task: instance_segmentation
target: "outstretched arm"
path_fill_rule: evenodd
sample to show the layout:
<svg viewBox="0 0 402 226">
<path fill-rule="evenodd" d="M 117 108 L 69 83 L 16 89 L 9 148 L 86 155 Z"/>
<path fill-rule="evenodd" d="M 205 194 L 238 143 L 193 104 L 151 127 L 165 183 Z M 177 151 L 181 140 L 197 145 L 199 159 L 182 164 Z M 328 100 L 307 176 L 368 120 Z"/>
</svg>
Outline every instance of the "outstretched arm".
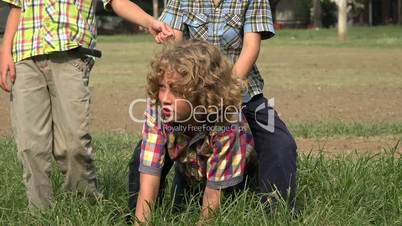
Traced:
<svg viewBox="0 0 402 226">
<path fill-rule="evenodd" d="M 183 41 L 183 32 L 175 29 L 173 29 L 173 39 L 175 42 L 179 42 Z M 157 42 L 158 43 L 164 43 L 170 40 L 171 40 L 172 37 L 170 36 L 166 37 L 161 33 L 155 37 L 155 39 Z"/>
<path fill-rule="evenodd" d="M 17 30 L 18 25 L 21 11 L 21 9 L 10 4 L 11 8 L 7 21 L 6 27 L 3 39 L 2 47 L 0 51 L 0 84 L 1 88 L 7 92 L 9 92 L 10 88 L 7 83 L 7 74 L 13 83 L 15 80 L 15 70 L 14 63 L 12 57 L 12 48 L 14 36 Z"/>
<path fill-rule="evenodd" d="M 150 205 L 152 205 L 155 201 L 157 197 L 159 191 L 160 181 L 160 176 L 156 176 L 147 174 L 140 173 L 140 189 L 137 201 L 137 207 L 136 205 L 135 215 L 138 221 L 142 223 L 143 222 L 145 222 L 150 215 L 151 214 Z"/>
<path fill-rule="evenodd" d="M 128 0 L 111 0 L 110 4 L 114 12 L 119 16 L 132 23 L 138 24 L 142 26 L 147 28 L 153 37 L 159 34 L 164 38 L 172 36 L 173 32 L 171 28 L 165 24 L 157 20 L 142 10 L 139 6 L 132 2 Z M 158 42 L 159 44 L 158 40 L 154 39 Z"/>
<path fill-rule="evenodd" d="M 221 193 L 223 193 L 219 190 L 207 187 L 206 187 L 204 191 L 203 197 L 202 210 L 202 217 L 207 220 L 211 215 L 210 210 L 212 210 L 213 211 L 218 209 L 220 205 Z"/>
</svg>

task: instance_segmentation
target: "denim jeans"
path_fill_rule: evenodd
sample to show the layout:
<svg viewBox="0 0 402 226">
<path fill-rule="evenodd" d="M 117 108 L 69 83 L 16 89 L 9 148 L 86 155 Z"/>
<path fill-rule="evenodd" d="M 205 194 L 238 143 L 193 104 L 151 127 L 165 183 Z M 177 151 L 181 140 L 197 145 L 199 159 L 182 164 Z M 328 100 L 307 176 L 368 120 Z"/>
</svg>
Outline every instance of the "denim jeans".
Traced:
<svg viewBox="0 0 402 226">
<path fill-rule="evenodd" d="M 281 196 L 293 207 L 296 189 L 296 171 L 297 147 L 294 139 L 283 122 L 275 111 L 268 105 L 267 100 L 262 94 L 255 96 L 247 103 L 243 107 L 242 111 L 248 121 L 253 137 L 257 154 L 258 164 L 258 178 L 259 190 L 262 194 L 262 202 L 265 202 L 268 198 L 267 194 L 277 190 Z"/>
</svg>

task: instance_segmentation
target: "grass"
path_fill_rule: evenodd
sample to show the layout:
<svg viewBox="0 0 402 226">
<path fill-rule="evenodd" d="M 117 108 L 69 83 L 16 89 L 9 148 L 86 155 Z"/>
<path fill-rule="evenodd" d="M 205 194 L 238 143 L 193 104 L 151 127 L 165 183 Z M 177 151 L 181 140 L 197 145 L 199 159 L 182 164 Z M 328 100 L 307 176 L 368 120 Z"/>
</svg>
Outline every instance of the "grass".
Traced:
<svg viewBox="0 0 402 226">
<path fill-rule="evenodd" d="M 390 135 L 393 136 L 402 136 L 402 123 L 362 123 L 354 122 L 356 123 L 336 122 L 323 122 L 319 123 L 315 122 L 313 123 L 297 123 L 289 124 L 289 129 L 294 136 L 298 137 L 307 138 L 311 138 L 340 137 L 361 137 L 384 136 Z"/>
<path fill-rule="evenodd" d="M 280 205 L 267 214 L 252 192 L 245 191 L 238 194 L 234 200 L 223 201 L 220 214 L 213 220 L 212 225 L 402 225 L 402 150 L 400 144 L 392 148 L 384 148 L 373 154 L 362 155 L 357 153 L 327 157 L 323 154 L 325 149 L 319 155 L 300 154 L 298 161 L 298 181 L 297 204 L 300 214 L 295 218 L 284 205 Z M 402 46 L 401 26 L 383 27 L 353 27 L 349 29 L 348 41 L 342 43 L 338 42 L 335 29 L 308 30 L 278 30 L 275 38 L 263 43 L 259 64 L 268 84 L 268 91 L 272 89 L 279 93 L 293 92 L 313 89 L 351 91 L 350 99 L 360 106 L 361 98 L 352 96 L 363 92 L 371 103 L 376 100 L 371 93 L 374 88 L 382 92 L 389 91 L 393 94 L 383 98 L 390 104 L 393 97 L 398 98 L 401 82 L 399 74 L 398 52 Z M 11 138 L 0 138 L 0 225 L 125 225 L 124 216 L 127 211 L 127 166 L 131 153 L 131 147 L 138 138 L 127 134 L 110 133 L 94 135 L 95 158 L 100 189 L 106 198 L 93 205 L 84 197 L 62 192 L 63 177 L 55 163 L 51 180 L 55 194 L 55 207 L 43 213 L 31 213 L 25 208 L 27 203 L 24 186 L 22 182 L 22 169 L 17 157 L 15 144 Z M 135 35 L 131 36 L 99 36 L 99 47 L 105 52 L 104 57 L 100 59 L 92 74 L 94 87 L 115 90 L 117 93 L 105 92 L 105 95 L 120 93 L 135 95 L 142 92 L 150 58 L 158 48 L 148 35 Z M 378 122 L 357 121 L 359 122 L 335 121 L 333 117 L 320 122 L 309 122 L 305 119 L 289 124 L 289 128 L 296 137 L 303 138 L 356 137 L 381 137 L 390 136 L 402 138 L 402 125 L 400 121 Z M 155 209 L 150 225 L 195 225 L 199 219 L 199 207 L 197 202 L 190 203 L 184 212 L 178 215 L 172 214 L 168 195 L 161 206 Z M 316 99 L 317 103 L 328 101 L 335 104 L 335 100 L 326 100 L 324 96 Z M 310 51 L 312 46 L 317 47 L 319 56 L 315 56 L 317 51 Z M 299 58 L 311 59 L 308 63 Z M 384 53 L 380 51 L 376 48 L 385 48 Z M 284 51 L 290 48 L 294 54 Z M 362 62 L 359 58 L 368 55 Z M 329 51 L 325 51 L 333 47 L 340 47 Z M 349 64 L 349 60 L 360 63 Z M 366 114 L 377 114 L 368 110 Z M 136 94 L 130 91 L 141 90 Z M 377 61 L 379 56 L 384 61 Z M 341 61 L 335 56 L 340 55 Z M 382 112 L 390 111 L 384 108 Z M 306 103 L 303 107 L 311 106 Z"/>
<path fill-rule="evenodd" d="M 402 163 L 401 152 L 395 148 L 383 150 L 377 154 L 369 155 L 361 155 L 353 154 L 328 159 L 323 155 L 300 155 L 298 162 L 298 181 L 297 204 L 300 214 L 295 218 L 284 205 L 279 205 L 269 213 L 265 213 L 264 207 L 252 193 L 247 191 L 240 193 L 231 201 L 224 201 L 220 213 L 210 225 L 402 225 L 402 194 L 399 190 L 402 186 Z M 131 151 L 131 146 L 137 138 L 124 134 L 104 134 L 95 136 L 94 141 L 96 164 L 100 187 L 106 198 L 93 205 L 85 198 L 70 194 L 66 194 L 61 191 L 62 177 L 56 166 L 51 179 L 55 192 L 55 207 L 41 214 L 33 214 L 27 211 L 24 187 L 21 181 L 21 168 L 16 157 L 16 150 L 14 142 L 6 138 L 0 138 L 0 163 L 0 178 L 1 182 L 0 187 L 0 225 L 125 225 L 123 214 L 128 212 L 126 208 L 127 165 Z M 151 225 L 195 225 L 199 218 L 199 205 L 194 202 L 188 205 L 185 211 L 180 214 L 173 214 L 167 196 L 162 205 L 156 209 L 151 221 Z"/>
<path fill-rule="evenodd" d="M 275 38 L 262 42 L 262 46 L 257 64 L 266 82 L 267 90 L 274 88 L 286 89 L 304 87 L 304 89 L 309 88 L 335 89 L 342 88 L 354 89 L 359 86 L 365 89 L 379 86 L 389 88 L 399 88 L 402 83 L 400 76 L 399 58 L 402 45 L 401 26 L 386 26 L 384 27 L 350 27 L 350 38 L 344 43 L 337 42 L 336 29 L 309 30 L 305 29 L 292 30 L 288 29 L 278 30 Z M 121 87 L 125 88 L 136 86 L 142 88 L 145 84 L 145 78 L 149 70 L 149 64 L 155 52 L 159 50 L 161 46 L 155 45 L 151 37 L 145 34 L 126 36 L 122 35 L 110 36 L 100 36 L 98 40 L 98 48 L 104 52 L 103 57 L 97 61 L 92 74 L 92 84 L 97 87 Z M 383 40 L 395 40 L 390 43 Z"/>
<path fill-rule="evenodd" d="M 337 39 L 337 31 L 335 28 L 325 29 L 282 29 L 276 31 L 276 36 L 268 42 L 263 42 L 263 45 L 270 45 L 277 46 L 275 45 L 294 46 L 314 46 L 337 47 L 352 47 L 385 48 L 402 48 L 402 43 L 401 26 L 378 26 L 374 27 L 349 27 L 347 40 L 344 42 L 339 42 Z M 109 43 L 122 42 L 126 43 L 135 42 L 135 43 L 142 42 L 153 42 L 152 38 L 148 35 L 144 34 L 138 35 L 99 36 L 98 42 L 101 43 Z"/>
<path fill-rule="evenodd" d="M 379 27 L 348 27 L 348 33 L 347 40 L 343 42 L 339 42 L 337 38 L 337 32 L 335 28 L 327 29 L 301 29 L 303 30 L 286 29 L 277 31 L 277 38 L 272 39 L 272 42 L 269 42 L 270 45 L 281 45 L 304 46 L 315 46 L 338 47 L 344 47 L 387 48 L 402 48 L 402 36 L 400 32 L 402 26 L 381 26 Z"/>
</svg>

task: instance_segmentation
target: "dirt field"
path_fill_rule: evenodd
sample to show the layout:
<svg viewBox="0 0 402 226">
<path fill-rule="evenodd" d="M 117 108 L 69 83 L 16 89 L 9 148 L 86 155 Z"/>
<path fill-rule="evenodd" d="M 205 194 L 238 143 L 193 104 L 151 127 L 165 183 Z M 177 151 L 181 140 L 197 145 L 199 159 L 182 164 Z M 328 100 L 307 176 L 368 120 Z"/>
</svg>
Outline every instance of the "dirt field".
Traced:
<svg viewBox="0 0 402 226">
<path fill-rule="evenodd" d="M 264 45 L 258 64 L 265 79 L 265 92 L 266 96 L 275 98 L 275 107 L 286 123 L 312 122 L 402 122 L 402 51 L 398 49 L 349 48 L 301 47 L 279 47 Z M 104 57 L 98 61 L 91 75 L 92 99 L 92 126 L 93 132 L 140 132 L 141 125 L 130 120 L 128 112 L 129 105 L 133 100 L 144 97 L 145 78 L 150 59 L 158 47 L 149 42 L 138 43 L 104 43 L 97 46 L 103 51 Z M 379 141 L 374 138 L 370 140 L 361 140 L 361 145 L 354 139 L 328 140 L 324 142 L 333 150 L 348 149 L 352 150 L 361 146 L 366 150 L 371 150 L 378 144 L 391 144 L 395 143 L 395 138 L 384 138 Z M 1 92 L 0 97 L 0 136 L 11 136 L 9 115 L 8 94 Z M 317 144 L 316 140 L 298 139 L 299 146 L 308 151 Z M 139 107 L 135 109 L 135 115 L 141 116 L 143 108 Z"/>
</svg>

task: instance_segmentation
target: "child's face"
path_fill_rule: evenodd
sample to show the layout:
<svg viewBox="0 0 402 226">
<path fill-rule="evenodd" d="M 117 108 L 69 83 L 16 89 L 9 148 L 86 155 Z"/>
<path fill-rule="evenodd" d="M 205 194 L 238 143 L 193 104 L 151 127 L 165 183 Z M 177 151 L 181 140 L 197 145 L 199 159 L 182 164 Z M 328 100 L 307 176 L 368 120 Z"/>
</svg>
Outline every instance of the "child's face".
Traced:
<svg viewBox="0 0 402 226">
<path fill-rule="evenodd" d="M 166 78 L 168 76 L 164 76 L 163 80 L 160 81 L 159 86 L 158 98 L 161 104 L 162 110 L 162 115 L 164 119 L 171 120 L 177 122 L 185 122 L 190 120 L 191 114 L 191 103 L 183 98 L 179 96 L 171 89 L 171 85 L 181 77 L 176 74 L 174 76 L 170 76 Z"/>
</svg>

